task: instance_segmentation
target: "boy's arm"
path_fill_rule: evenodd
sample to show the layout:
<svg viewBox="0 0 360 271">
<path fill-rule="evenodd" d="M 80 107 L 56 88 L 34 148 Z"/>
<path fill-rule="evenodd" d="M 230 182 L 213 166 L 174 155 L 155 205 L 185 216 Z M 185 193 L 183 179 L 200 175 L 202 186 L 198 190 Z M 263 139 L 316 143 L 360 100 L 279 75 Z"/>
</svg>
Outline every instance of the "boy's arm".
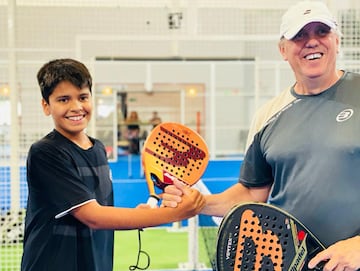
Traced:
<svg viewBox="0 0 360 271">
<path fill-rule="evenodd" d="M 198 214 L 205 204 L 205 198 L 196 190 L 185 187 L 182 190 L 183 195 L 181 203 L 175 208 L 124 208 L 108 206 L 101 206 L 97 201 L 91 201 L 73 210 L 71 214 L 76 218 L 89 227 L 95 229 L 133 229 L 156 226 L 186 219 L 195 215 Z"/>
</svg>

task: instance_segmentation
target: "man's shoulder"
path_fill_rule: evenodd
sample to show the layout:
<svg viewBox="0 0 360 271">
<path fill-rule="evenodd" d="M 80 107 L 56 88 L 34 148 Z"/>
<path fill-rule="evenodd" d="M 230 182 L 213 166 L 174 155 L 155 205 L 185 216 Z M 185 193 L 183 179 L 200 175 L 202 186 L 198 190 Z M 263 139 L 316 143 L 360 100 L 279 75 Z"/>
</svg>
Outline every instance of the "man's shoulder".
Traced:
<svg viewBox="0 0 360 271">
<path fill-rule="evenodd" d="M 273 116 L 287 105 L 296 99 L 295 98 L 291 92 L 291 88 L 286 88 L 280 93 L 268 101 L 263 105 L 259 108 L 255 114 L 255 116 L 258 120 L 258 127 L 260 126 L 261 127 Z"/>
<path fill-rule="evenodd" d="M 286 88 L 281 92 L 277 95 L 265 103 L 259 110 L 266 112 L 270 112 L 268 113 L 272 115 L 274 114 L 288 104 L 292 102 L 295 98 L 292 94 L 291 92 L 291 88 L 289 87 L 287 88 Z"/>
<path fill-rule="evenodd" d="M 360 80 L 360 74 L 358 73 L 346 71 L 344 71 L 345 73 L 343 82 L 347 82 L 351 84 L 358 84 Z"/>
<path fill-rule="evenodd" d="M 295 99 L 291 92 L 291 87 L 288 87 L 271 99 L 264 104 L 256 111 L 251 124 L 248 135 L 247 139 L 246 148 L 250 145 L 253 139 L 254 135 L 262 129 L 268 121 L 270 119 L 277 113 L 289 104 Z"/>
</svg>

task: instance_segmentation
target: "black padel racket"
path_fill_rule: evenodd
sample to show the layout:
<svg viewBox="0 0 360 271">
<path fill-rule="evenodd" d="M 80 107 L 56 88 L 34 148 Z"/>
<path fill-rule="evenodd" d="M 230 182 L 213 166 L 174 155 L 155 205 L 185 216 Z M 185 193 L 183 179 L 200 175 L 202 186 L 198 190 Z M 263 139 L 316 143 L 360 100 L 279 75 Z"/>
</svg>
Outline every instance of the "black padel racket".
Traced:
<svg viewBox="0 0 360 271">
<path fill-rule="evenodd" d="M 286 212 L 269 204 L 261 203 L 244 203 L 235 206 L 224 218 L 219 228 L 217 243 L 217 249 L 215 263 L 217 271 L 299 271 L 308 270 L 307 266 L 310 259 L 325 248 L 317 238 L 301 223 L 297 219 Z M 322 270 L 320 265 L 315 269 Z"/>
<path fill-rule="evenodd" d="M 155 192 L 155 186 L 162 189 L 167 185 L 172 184 L 175 178 L 183 182 L 188 185 L 193 185 L 201 178 L 208 164 L 209 158 L 208 148 L 204 140 L 198 133 L 187 127 L 178 123 L 166 122 L 158 125 L 152 130 L 145 142 L 142 152 L 142 162 L 146 180 L 150 194 L 148 202 L 151 206 L 157 205 L 159 198 Z"/>
</svg>

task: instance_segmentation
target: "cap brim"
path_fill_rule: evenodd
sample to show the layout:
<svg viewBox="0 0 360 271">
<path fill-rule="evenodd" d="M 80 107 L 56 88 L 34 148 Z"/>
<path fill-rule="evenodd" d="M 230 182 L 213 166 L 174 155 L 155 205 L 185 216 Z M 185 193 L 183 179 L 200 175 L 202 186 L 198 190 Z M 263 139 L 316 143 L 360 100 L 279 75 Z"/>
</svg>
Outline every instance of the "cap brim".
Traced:
<svg viewBox="0 0 360 271">
<path fill-rule="evenodd" d="M 329 26 L 330 28 L 335 29 L 336 29 L 336 25 L 334 21 L 329 20 L 322 18 L 309 18 L 309 19 L 297 24 L 292 27 L 282 35 L 282 36 L 288 40 L 289 40 L 293 39 L 300 30 L 308 24 L 314 22 L 318 22 L 323 23 Z"/>
</svg>

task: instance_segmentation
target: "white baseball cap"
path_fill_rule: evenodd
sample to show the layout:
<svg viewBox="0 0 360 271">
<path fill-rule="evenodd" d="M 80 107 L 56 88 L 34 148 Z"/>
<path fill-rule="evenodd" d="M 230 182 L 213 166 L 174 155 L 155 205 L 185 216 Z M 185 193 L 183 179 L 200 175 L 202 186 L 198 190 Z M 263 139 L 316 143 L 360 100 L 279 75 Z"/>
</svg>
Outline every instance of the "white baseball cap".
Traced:
<svg viewBox="0 0 360 271">
<path fill-rule="evenodd" d="M 319 22 L 323 23 L 327 25 L 332 29 L 337 30 L 337 24 L 336 20 L 327 7 L 324 3 L 317 1 L 302 1 L 289 8 L 282 17 L 282 20 L 280 28 L 280 38 L 284 37 L 289 40 L 293 38 L 304 26 L 312 22 Z"/>
</svg>

